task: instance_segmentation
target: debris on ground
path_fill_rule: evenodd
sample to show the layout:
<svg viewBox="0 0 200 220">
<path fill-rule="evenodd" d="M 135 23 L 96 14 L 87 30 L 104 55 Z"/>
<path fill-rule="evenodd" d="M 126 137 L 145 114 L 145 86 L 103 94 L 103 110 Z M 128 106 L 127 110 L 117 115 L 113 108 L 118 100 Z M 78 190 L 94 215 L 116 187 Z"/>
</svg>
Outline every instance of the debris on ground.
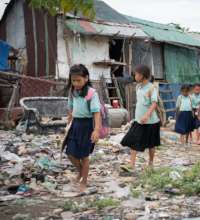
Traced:
<svg viewBox="0 0 200 220">
<path fill-rule="evenodd" d="M 113 129 L 109 138 L 99 141 L 94 152 L 91 156 L 89 180 L 88 188 L 84 193 L 80 193 L 73 182 L 76 171 L 66 156 L 60 161 L 60 143 L 62 142 L 63 134 L 36 135 L 23 133 L 18 130 L 4 131 L 0 130 L 0 167 L 1 171 L 0 176 L 0 219 L 8 220 L 9 219 L 81 219 L 96 220 L 117 219 L 149 219 L 153 220 L 166 219 L 197 219 L 200 215 L 200 166 L 199 162 L 200 154 L 200 147 L 195 145 L 188 147 L 179 145 L 179 135 L 168 129 L 162 129 L 161 134 L 162 146 L 158 147 L 155 160 L 155 165 L 153 169 L 149 169 L 145 166 L 148 161 L 148 152 L 138 154 L 135 173 L 133 172 L 130 163 L 130 153 L 129 149 L 120 145 L 120 142 L 124 135 L 131 125 L 129 124 L 119 129 Z"/>
</svg>

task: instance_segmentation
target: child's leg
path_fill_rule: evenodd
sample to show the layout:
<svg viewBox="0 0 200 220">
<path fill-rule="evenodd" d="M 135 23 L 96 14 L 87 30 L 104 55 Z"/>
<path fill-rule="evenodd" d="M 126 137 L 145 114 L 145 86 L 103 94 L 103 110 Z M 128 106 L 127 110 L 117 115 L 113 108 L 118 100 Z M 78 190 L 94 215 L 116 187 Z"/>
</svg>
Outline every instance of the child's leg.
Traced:
<svg viewBox="0 0 200 220">
<path fill-rule="evenodd" d="M 188 144 L 188 140 L 190 135 L 190 133 L 189 133 L 185 135 L 185 143 Z"/>
<path fill-rule="evenodd" d="M 76 180 L 78 181 L 76 182 L 79 182 L 81 178 L 81 166 L 82 168 L 81 161 L 78 159 L 77 159 L 74 157 L 70 155 L 68 155 L 68 157 L 71 162 L 76 168 L 78 172 L 78 175 Z"/>
<path fill-rule="evenodd" d="M 200 135 L 199 130 L 197 127 L 196 132 L 196 139 L 198 143 L 199 141 Z"/>
<path fill-rule="evenodd" d="M 180 140 L 181 144 L 185 144 L 184 139 L 184 135 L 181 134 L 180 136 Z"/>
<path fill-rule="evenodd" d="M 199 141 L 200 137 L 200 128 L 198 128 L 197 131 L 198 134 L 197 139 L 197 144 L 200 144 L 200 139 Z"/>
<path fill-rule="evenodd" d="M 80 188 L 81 186 L 81 191 L 84 191 L 87 185 L 87 180 L 89 172 L 89 157 L 84 158 L 82 160 L 81 175 L 82 179 L 81 180 L 81 184 Z"/>
<path fill-rule="evenodd" d="M 131 164 L 133 168 L 134 170 L 135 168 L 136 158 L 137 152 L 135 150 L 131 150 Z"/>
<path fill-rule="evenodd" d="M 189 135 L 190 138 L 189 139 L 191 144 L 193 141 L 193 137 L 192 130 Z"/>
<path fill-rule="evenodd" d="M 155 147 L 153 148 L 149 148 L 149 166 L 153 166 L 153 164 L 155 153 Z"/>
</svg>

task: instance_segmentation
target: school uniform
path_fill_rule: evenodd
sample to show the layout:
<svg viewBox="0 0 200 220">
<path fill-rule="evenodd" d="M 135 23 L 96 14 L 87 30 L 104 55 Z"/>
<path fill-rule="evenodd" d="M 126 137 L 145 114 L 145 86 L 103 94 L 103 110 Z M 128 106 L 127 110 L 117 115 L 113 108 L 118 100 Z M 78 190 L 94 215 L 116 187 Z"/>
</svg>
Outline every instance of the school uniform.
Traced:
<svg viewBox="0 0 200 220">
<path fill-rule="evenodd" d="M 192 131 L 193 131 L 194 127 L 194 121 L 192 103 L 192 99 L 190 96 L 186 96 L 180 95 L 177 100 L 176 104 L 176 108 L 178 109 L 176 118 L 175 131 L 176 132 L 183 135 L 188 134 Z"/>
<path fill-rule="evenodd" d="M 195 113 L 194 120 L 194 129 L 198 129 L 200 126 L 200 122 L 197 116 L 198 110 L 200 106 L 200 94 L 194 94 L 196 93 L 192 94 L 191 98 L 192 98 L 193 109 L 196 114 Z"/>
<path fill-rule="evenodd" d="M 78 92 L 74 92 L 72 98 L 70 95 L 68 103 L 68 108 L 71 112 L 72 110 L 73 121 L 66 140 L 66 154 L 74 157 L 78 159 L 81 159 L 87 157 L 93 152 L 95 144 L 91 142 L 91 136 L 94 128 L 93 119 L 93 113 L 100 112 L 100 103 L 98 95 L 96 91 L 95 91 L 90 101 L 90 106 L 88 106 L 88 102 L 85 98 L 80 96 Z"/>
<path fill-rule="evenodd" d="M 153 84 L 152 83 L 148 83 L 145 85 L 140 84 L 137 86 L 136 93 L 136 104 L 135 119 L 133 124 L 128 132 L 122 140 L 121 143 L 123 146 L 127 146 L 137 151 L 143 151 L 147 148 L 152 148 L 160 145 L 160 120 L 156 112 L 157 111 L 153 111 L 150 118 L 149 119 L 146 124 L 141 124 L 141 119 L 149 109 L 153 102 L 158 102 L 158 95 L 157 90 L 155 87 L 152 91 Z M 149 94 L 150 90 L 151 92 L 149 96 Z"/>
</svg>

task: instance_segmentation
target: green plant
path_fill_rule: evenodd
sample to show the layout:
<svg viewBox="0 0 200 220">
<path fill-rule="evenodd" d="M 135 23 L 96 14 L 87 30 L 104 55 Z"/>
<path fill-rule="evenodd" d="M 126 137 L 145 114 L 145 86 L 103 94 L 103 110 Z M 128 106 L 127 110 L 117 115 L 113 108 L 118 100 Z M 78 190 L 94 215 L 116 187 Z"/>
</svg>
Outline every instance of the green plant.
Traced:
<svg viewBox="0 0 200 220">
<path fill-rule="evenodd" d="M 151 169 L 147 169 L 132 186 L 131 189 L 132 195 L 133 197 L 137 196 L 138 193 L 136 189 L 142 185 L 143 189 L 149 192 L 159 191 L 163 191 L 167 188 L 170 188 L 177 189 L 180 194 L 184 194 L 189 196 L 196 195 L 200 194 L 200 163 L 197 163 L 189 169 L 185 171 L 180 171 L 180 170 L 168 167 L 161 168 L 153 170 Z M 177 172 L 180 176 L 180 178 L 172 178 L 171 176 L 172 172 Z"/>
<path fill-rule="evenodd" d="M 92 19 L 95 17 L 95 13 L 94 4 L 93 0 L 27 0 L 31 7 L 33 7 L 37 9 L 43 9 L 47 11 L 52 15 L 56 15 L 57 13 L 62 12 L 65 14 L 68 12 L 74 12 L 75 16 L 78 12 L 80 12 L 85 16 Z"/>
<path fill-rule="evenodd" d="M 117 207 L 120 203 L 120 202 L 111 198 L 104 198 L 99 200 L 98 200 L 94 203 L 94 207 L 98 207 L 96 208 L 100 210 L 106 207 Z"/>
<path fill-rule="evenodd" d="M 66 200 L 63 206 L 63 208 L 66 212 L 67 211 L 77 212 L 78 208 L 78 204 L 72 201 L 67 200 L 67 202 Z"/>
<path fill-rule="evenodd" d="M 131 188 L 131 194 L 133 198 L 137 198 L 141 195 L 141 191 L 138 189 Z"/>
</svg>

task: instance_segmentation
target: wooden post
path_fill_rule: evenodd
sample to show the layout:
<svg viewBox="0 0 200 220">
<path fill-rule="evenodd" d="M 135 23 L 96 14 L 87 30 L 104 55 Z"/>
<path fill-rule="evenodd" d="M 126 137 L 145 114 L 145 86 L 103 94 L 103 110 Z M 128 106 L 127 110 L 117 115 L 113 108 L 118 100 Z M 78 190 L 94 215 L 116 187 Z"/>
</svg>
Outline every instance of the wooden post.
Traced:
<svg viewBox="0 0 200 220">
<path fill-rule="evenodd" d="M 19 82 L 17 82 L 16 85 L 13 86 L 13 91 L 9 102 L 8 107 L 5 113 L 5 116 L 4 123 L 7 128 L 12 128 L 14 126 L 14 122 L 11 119 L 11 113 L 12 109 L 14 106 L 16 102 L 17 94 L 18 94 Z"/>
<path fill-rule="evenodd" d="M 129 64 L 128 68 L 129 72 L 129 75 L 131 75 L 132 69 L 132 42 L 133 44 L 132 40 L 130 40 L 129 45 L 129 59 L 128 66 Z"/>
</svg>

